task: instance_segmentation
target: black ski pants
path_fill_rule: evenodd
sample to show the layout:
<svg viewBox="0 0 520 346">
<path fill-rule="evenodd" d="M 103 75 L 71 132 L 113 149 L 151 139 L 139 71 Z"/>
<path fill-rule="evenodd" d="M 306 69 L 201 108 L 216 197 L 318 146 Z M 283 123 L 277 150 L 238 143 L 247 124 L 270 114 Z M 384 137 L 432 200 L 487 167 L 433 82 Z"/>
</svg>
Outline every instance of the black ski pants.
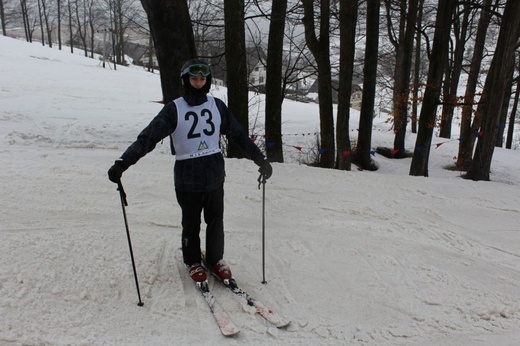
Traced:
<svg viewBox="0 0 520 346">
<path fill-rule="evenodd" d="M 186 265 L 190 265 L 201 262 L 201 242 L 200 238 L 201 222 L 201 214 L 203 213 L 206 226 L 206 259 L 208 263 L 214 264 L 223 258 L 224 250 L 224 234 L 223 225 L 224 203 L 224 190 L 223 185 L 215 190 L 208 192 L 188 192 L 176 190 L 176 194 L 177 200 L 182 210 L 182 240 L 183 260 Z"/>
</svg>

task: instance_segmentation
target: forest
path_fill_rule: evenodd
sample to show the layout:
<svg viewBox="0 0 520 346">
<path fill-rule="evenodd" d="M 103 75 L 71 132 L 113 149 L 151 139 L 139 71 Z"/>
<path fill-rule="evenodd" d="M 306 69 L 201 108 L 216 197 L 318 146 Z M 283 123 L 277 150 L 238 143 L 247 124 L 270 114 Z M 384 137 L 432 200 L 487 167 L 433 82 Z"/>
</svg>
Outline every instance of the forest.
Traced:
<svg viewBox="0 0 520 346">
<path fill-rule="evenodd" d="M 371 140 L 372 120 L 376 113 L 387 112 L 393 125 L 394 142 L 387 155 L 394 158 L 412 157 L 409 174 L 413 176 L 428 176 L 428 163 L 434 135 L 448 139 L 453 138 L 455 125 L 460 126 L 459 147 L 454 168 L 466 172 L 464 178 L 489 181 L 494 147 L 517 149 L 519 140 L 515 135 L 516 112 L 520 95 L 518 42 L 520 33 L 520 0 L 300 0 L 247 1 L 225 0 L 0 0 L 0 17 L 3 35 L 14 37 L 60 49 L 81 50 L 92 59 L 100 55 L 114 66 L 128 64 L 126 51 L 131 43 L 146 46 L 148 70 L 159 69 L 164 103 L 179 97 L 182 90 L 178 73 L 183 63 L 190 58 L 199 57 L 209 62 L 228 88 L 228 107 L 249 134 L 254 115 L 249 114 L 248 93 L 253 85 L 250 68 L 252 58 L 265 68 L 265 81 L 260 90 L 266 95 L 264 132 L 265 152 L 271 162 L 283 162 L 282 104 L 284 99 L 300 93 L 305 81 L 314 80 L 317 86 L 320 124 L 316 142 L 319 155 L 313 164 L 325 168 L 351 170 L 354 164 L 360 169 L 377 170 L 379 165 L 374 158 Z M 352 139 L 349 127 L 352 94 L 358 83 L 362 94 L 358 134 Z M 240 157 L 242 153 L 230 143 L 226 150 L 228 157 Z M 406 143 L 406 132 L 417 133 L 416 143 Z"/>
</svg>

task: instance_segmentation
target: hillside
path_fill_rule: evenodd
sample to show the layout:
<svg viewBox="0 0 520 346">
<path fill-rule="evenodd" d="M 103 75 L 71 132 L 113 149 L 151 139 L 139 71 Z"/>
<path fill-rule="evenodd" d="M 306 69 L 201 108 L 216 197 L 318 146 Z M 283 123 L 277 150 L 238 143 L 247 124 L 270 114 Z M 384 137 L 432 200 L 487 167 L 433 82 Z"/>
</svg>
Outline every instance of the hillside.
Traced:
<svg viewBox="0 0 520 346">
<path fill-rule="evenodd" d="M 128 220 L 144 306 L 139 308 L 118 193 L 107 177 L 108 168 L 161 108 L 159 76 L 134 68 L 103 69 L 98 61 L 0 36 L 0 161 L 2 223 L 0 230 L 0 345 L 496 345 L 520 344 L 520 230 L 520 152 L 496 149 L 491 183 L 461 180 L 460 173 L 444 169 L 457 153 L 457 140 L 437 140 L 431 156 L 430 178 L 407 176 L 410 159 L 392 160 L 376 155 L 381 168 L 377 172 L 325 170 L 298 164 L 299 151 L 295 146 L 309 147 L 318 123 L 317 105 L 284 101 L 284 136 L 289 163 L 273 164 L 274 174 L 266 186 L 266 283 L 262 285 L 262 195 L 257 183 L 257 167 L 249 160 L 226 159 L 226 257 L 240 286 L 263 303 L 293 321 L 287 329 L 275 329 L 212 280 L 210 287 L 242 332 L 230 340 L 221 335 L 203 299 L 189 279 L 180 261 L 180 210 L 176 203 L 172 179 L 173 160 L 167 140 L 122 176 L 128 199 Z M 373 146 L 390 146 L 394 138 L 384 115 L 374 121 Z M 214 95 L 226 99 L 226 88 L 214 89 Z M 357 115 L 354 111 L 351 126 L 355 135 Z M 410 133 L 406 141 L 413 147 L 414 135 Z M 264 117 L 258 105 L 259 123 Z"/>
</svg>

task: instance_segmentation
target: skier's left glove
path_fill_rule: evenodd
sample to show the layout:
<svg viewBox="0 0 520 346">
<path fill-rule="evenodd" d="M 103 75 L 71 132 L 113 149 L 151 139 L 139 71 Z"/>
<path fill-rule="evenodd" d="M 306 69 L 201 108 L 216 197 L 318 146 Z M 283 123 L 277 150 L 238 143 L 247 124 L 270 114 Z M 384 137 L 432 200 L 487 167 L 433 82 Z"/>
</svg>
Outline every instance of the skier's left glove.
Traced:
<svg viewBox="0 0 520 346">
<path fill-rule="evenodd" d="M 121 178 L 124 171 L 128 168 L 121 159 L 117 159 L 119 160 L 116 160 L 113 166 L 108 170 L 108 174 L 109 180 L 117 184 L 120 183 Z"/>
<path fill-rule="evenodd" d="M 260 163 L 258 172 L 264 177 L 265 181 L 266 180 L 270 178 L 272 174 L 273 170 L 271 164 L 265 159 Z"/>
</svg>

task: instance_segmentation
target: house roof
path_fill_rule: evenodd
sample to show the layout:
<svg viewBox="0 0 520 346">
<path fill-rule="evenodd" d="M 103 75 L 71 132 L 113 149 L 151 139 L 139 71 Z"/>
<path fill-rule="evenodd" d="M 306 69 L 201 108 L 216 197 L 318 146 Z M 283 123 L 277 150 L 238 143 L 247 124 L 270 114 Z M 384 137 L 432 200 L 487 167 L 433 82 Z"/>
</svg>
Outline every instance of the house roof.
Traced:
<svg viewBox="0 0 520 346">
<path fill-rule="evenodd" d="M 137 43 L 125 42 L 124 44 L 125 54 L 131 57 L 134 61 L 138 61 L 142 59 L 142 58 L 148 51 L 149 47 L 144 45 L 138 44 Z"/>
</svg>

